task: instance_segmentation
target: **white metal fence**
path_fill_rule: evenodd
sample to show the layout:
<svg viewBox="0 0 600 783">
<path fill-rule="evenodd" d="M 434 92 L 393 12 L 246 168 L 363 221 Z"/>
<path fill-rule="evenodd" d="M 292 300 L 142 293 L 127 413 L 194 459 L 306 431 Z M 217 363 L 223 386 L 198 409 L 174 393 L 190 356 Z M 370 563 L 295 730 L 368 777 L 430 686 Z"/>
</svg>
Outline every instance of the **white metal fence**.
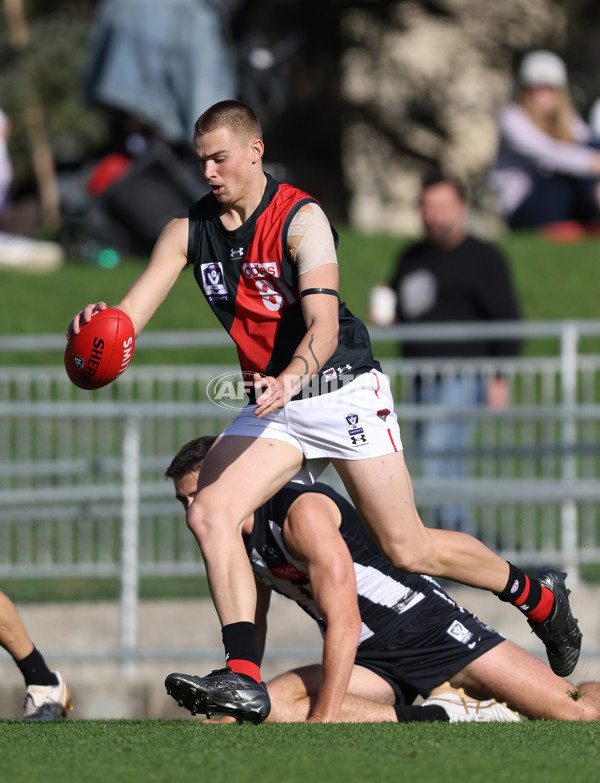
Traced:
<svg viewBox="0 0 600 783">
<path fill-rule="evenodd" d="M 163 473 L 177 449 L 187 440 L 205 434 L 218 434 L 234 414 L 209 402 L 205 391 L 209 381 L 227 368 L 223 365 L 133 365 L 115 384 L 93 393 L 75 389 L 62 368 L 63 338 L 53 336 L 0 338 L 0 352 L 48 351 L 53 363 L 42 366 L 0 366 L 0 578 L 76 577 L 119 577 L 122 588 L 124 654 L 135 655 L 138 578 L 202 574 L 202 561 Z M 407 462 L 412 476 L 418 505 L 425 521 L 432 524 L 441 507 L 466 509 L 472 531 L 499 553 L 521 565 L 555 564 L 568 568 L 571 584 L 600 562 L 600 499 L 598 434 L 600 427 L 600 322 L 538 322 L 513 324 L 452 325 L 371 330 L 375 344 L 435 338 L 458 339 L 475 330 L 492 338 L 521 337 L 529 343 L 526 357 L 487 361 L 432 360 L 425 363 L 391 358 L 381 362 L 393 385 Z M 480 404 L 457 408 L 433 403 L 415 403 L 411 396 L 416 375 L 425 389 L 443 378 L 489 378 L 500 371 L 512 389 L 510 405 L 497 413 Z M 417 437 L 429 422 L 470 422 L 470 438 L 462 446 L 432 453 Z M 222 332 L 145 333 L 137 344 L 138 353 L 146 347 L 224 346 L 230 343 Z M 461 463 L 462 477 L 432 477 L 427 467 L 432 461 Z M 326 477 L 335 483 L 338 478 L 329 470 Z"/>
</svg>

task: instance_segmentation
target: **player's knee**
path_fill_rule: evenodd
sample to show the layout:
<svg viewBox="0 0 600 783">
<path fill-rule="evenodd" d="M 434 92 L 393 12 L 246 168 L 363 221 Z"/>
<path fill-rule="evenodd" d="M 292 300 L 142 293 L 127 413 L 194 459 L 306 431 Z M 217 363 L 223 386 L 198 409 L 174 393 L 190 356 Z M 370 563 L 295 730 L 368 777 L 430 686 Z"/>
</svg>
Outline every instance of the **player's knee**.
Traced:
<svg viewBox="0 0 600 783">
<path fill-rule="evenodd" d="M 391 541 L 387 543 L 382 542 L 382 550 L 393 566 L 407 573 L 430 573 L 432 568 L 432 564 L 430 556 L 430 551 L 426 539 L 420 539 L 415 541 L 411 540 Z"/>
<path fill-rule="evenodd" d="M 277 723 L 304 722 L 307 718 L 310 710 L 311 700 L 302 681 L 295 676 L 294 672 L 288 672 L 275 678 L 267 683 L 268 690 L 271 702 L 271 710 L 267 721 Z"/>
<path fill-rule="evenodd" d="M 420 566 L 421 561 L 414 553 L 406 550 L 401 547 L 391 547 L 389 551 L 386 554 L 394 567 L 406 573 L 421 573 L 424 569 Z"/>
<path fill-rule="evenodd" d="M 237 526 L 226 508 L 214 508 L 208 503 L 204 501 L 201 495 L 197 495 L 193 502 L 186 511 L 186 521 L 188 527 L 195 537 L 200 545 L 211 540 L 216 536 L 220 536 L 227 535 L 228 531 L 235 531 Z"/>
</svg>

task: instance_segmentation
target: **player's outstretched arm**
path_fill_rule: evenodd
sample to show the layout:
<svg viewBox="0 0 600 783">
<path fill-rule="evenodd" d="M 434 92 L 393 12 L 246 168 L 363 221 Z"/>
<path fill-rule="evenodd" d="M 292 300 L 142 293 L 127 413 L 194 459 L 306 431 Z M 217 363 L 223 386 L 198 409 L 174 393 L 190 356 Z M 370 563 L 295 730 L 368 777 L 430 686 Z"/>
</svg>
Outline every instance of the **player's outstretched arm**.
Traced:
<svg viewBox="0 0 600 783">
<path fill-rule="evenodd" d="M 187 262 L 188 217 L 180 217 L 171 220 L 163 230 L 154 248 L 146 268 L 135 281 L 119 304 L 114 305 L 125 312 L 133 323 L 137 337 L 166 297 Z M 67 329 L 67 339 L 78 333 L 81 326 L 90 320 L 94 312 L 105 309 L 107 305 L 103 301 L 86 305 L 72 320 Z"/>
<path fill-rule="evenodd" d="M 333 722 L 337 720 L 348 686 L 353 667 L 361 629 L 361 621 L 357 600 L 357 592 L 353 561 L 346 545 L 338 529 L 341 519 L 337 505 L 329 497 L 315 493 L 305 493 L 294 502 L 289 510 L 284 530 L 286 545 L 292 554 L 307 564 L 310 581 L 316 605 L 327 626 L 324 643 L 322 666 L 322 683 L 308 718 L 308 722 Z"/>
<path fill-rule="evenodd" d="M 158 239 L 145 269 L 133 284 L 117 307 L 126 312 L 134 324 L 137 337 L 164 300 L 187 263 L 188 221 L 187 216 L 176 218 L 170 221 L 162 232 Z"/>
</svg>

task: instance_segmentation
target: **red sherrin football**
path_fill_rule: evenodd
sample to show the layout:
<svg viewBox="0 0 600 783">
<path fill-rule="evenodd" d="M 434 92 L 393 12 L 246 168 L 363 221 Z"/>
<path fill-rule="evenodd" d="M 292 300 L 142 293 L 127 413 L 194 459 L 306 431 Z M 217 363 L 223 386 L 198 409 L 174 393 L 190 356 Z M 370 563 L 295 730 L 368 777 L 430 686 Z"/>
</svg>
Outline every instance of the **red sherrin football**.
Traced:
<svg viewBox="0 0 600 783">
<path fill-rule="evenodd" d="M 127 369 L 134 355 L 135 334 L 133 325 L 129 317 L 122 311 L 116 308 L 107 308 L 92 315 L 91 320 L 82 326 L 79 333 L 68 342 L 65 350 L 64 361 L 67 374 L 72 382 L 80 388 L 89 390 L 98 389 L 111 383 Z"/>
</svg>

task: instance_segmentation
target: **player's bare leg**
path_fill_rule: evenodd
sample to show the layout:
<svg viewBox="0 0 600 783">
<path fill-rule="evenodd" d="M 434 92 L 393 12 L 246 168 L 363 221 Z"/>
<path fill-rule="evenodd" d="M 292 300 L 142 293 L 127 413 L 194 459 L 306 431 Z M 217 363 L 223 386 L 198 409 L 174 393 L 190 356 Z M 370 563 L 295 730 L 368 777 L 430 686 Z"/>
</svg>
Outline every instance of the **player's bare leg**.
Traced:
<svg viewBox="0 0 600 783">
<path fill-rule="evenodd" d="M 535 633 L 545 645 L 549 662 L 554 672 L 563 678 L 573 671 L 579 657 L 582 634 L 571 611 L 563 573 L 550 567 L 531 580 L 523 571 L 501 558 L 477 539 L 464 533 L 424 527 L 415 506 L 411 482 L 401 451 L 383 457 L 354 461 L 334 460 L 334 464 L 356 506 L 359 513 L 384 554 L 396 567 L 409 572 L 448 578 L 457 582 L 488 590 L 521 609 Z"/>
<path fill-rule="evenodd" d="M 451 722 L 464 721 L 514 721 L 519 719 L 510 710 L 493 700 L 483 703 L 472 698 L 462 691 L 454 691 L 447 682 L 438 690 L 443 691 L 444 698 L 437 704 L 434 698 L 420 706 L 404 705 L 395 705 L 396 696 L 389 683 L 369 669 L 358 665 L 354 665 L 348 689 L 336 722 L 351 723 L 368 723 L 442 720 Z M 272 722 L 305 722 L 309 717 L 321 683 L 321 666 L 317 664 L 300 668 L 286 673 L 269 682 L 268 687 L 272 702 L 271 714 L 268 720 Z"/>
<path fill-rule="evenodd" d="M 71 695 L 59 672 L 50 672 L 44 659 L 35 647 L 13 602 L 4 593 L 0 592 L 0 644 L 12 657 L 23 675 L 27 688 L 24 705 L 25 711 L 22 719 L 28 722 L 49 721 L 59 720 L 65 717 L 72 708 Z"/>
<path fill-rule="evenodd" d="M 311 707 L 316 700 L 322 680 L 321 667 L 318 663 L 289 671 L 269 681 L 267 685 L 272 705 L 268 722 L 305 722 L 310 715 Z M 393 708 L 395 697 L 391 686 L 377 675 L 363 667 L 354 665 L 348 689 L 336 722 L 397 722 L 398 718 Z"/>
<path fill-rule="evenodd" d="M 0 592 L 0 645 L 16 660 L 20 660 L 24 658 L 33 651 L 34 646 L 22 621 L 13 602 L 4 593 Z"/>
<path fill-rule="evenodd" d="M 187 522 L 202 551 L 213 600 L 222 625 L 243 621 L 254 622 L 256 599 L 254 578 L 240 533 L 241 524 L 255 509 L 265 502 L 301 469 L 303 457 L 300 451 L 289 444 L 264 438 L 257 439 L 240 436 L 227 436 L 218 439 L 204 460 L 199 476 L 198 493 L 187 511 Z"/>
<path fill-rule="evenodd" d="M 224 436 L 217 440 L 204 460 L 199 474 L 197 494 L 187 509 L 187 522 L 201 549 L 205 564 L 213 601 L 221 622 L 227 667 L 204 676 L 174 672 L 165 679 L 166 690 L 178 703 L 194 715 L 200 713 L 210 717 L 215 714 L 229 715 L 240 721 L 262 722 L 268 715 L 271 707 L 267 690 L 260 676 L 258 638 L 254 624 L 257 598 L 254 577 L 241 535 L 241 527 L 246 518 L 265 502 L 301 469 L 303 461 L 302 452 L 290 444 L 275 440 L 240 436 Z"/>
<path fill-rule="evenodd" d="M 398 452 L 386 456 L 356 461 L 332 460 L 360 514 L 382 551 L 395 567 L 410 572 L 442 577 L 473 586 L 499 592 L 503 590 L 508 580 L 509 568 L 507 562 L 473 537 L 460 532 L 425 528 L 416 510 L 411 482 L 402 453 Z"/>
<path fill-rule="evenodd" d="M 466 666 L 451 679 L 451 684 L 456 687 L 462 687 L 471 694 L 479 698 L 493 698 L 507 703 L 509 707 L 532 719 L 579 720 L 600 720 L 600 683 L 592 682 L 576 686 L 553 673 L 549 666 L 510 641 L 504 641 Z"/>
</svg>

